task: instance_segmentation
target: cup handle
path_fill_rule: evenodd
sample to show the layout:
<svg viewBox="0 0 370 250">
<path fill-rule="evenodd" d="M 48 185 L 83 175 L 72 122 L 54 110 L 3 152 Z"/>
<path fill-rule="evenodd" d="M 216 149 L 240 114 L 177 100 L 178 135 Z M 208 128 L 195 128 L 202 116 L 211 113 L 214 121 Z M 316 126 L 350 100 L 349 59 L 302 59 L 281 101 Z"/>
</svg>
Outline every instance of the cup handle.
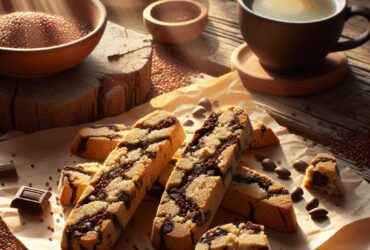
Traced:
<svg viewBox="0 0 370 250">
<path fill-rule="evenodd" d="M 359 36 L 355 38 L 351 38 L 347 41 L 339 42 L 336 45 L 336 46 L 333 51 L 340 51 L 352 49 L 361 45 L 368 41 L 370 38 L 370 8 L 365 7 L 361 6 L 349 6 L 347 9 L 346 20 L 350 19 L 352 17 L 357 16 L 361 16 L 365 17 L 368 21 L 369 24 L 367 30 Z"/>
</svg>

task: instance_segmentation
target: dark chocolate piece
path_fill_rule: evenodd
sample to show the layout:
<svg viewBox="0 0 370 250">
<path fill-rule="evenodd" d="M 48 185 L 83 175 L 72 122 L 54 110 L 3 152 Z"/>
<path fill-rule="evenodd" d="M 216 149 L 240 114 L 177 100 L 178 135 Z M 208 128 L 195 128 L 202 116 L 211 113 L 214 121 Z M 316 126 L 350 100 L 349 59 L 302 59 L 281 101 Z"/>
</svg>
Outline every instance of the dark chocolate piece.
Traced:
<svg viewBox="0 0 370 250">
<path fill-rule="evenodd" d="M 6 178 L 13 177 L 17 177 L 17 173 L 16 168 L 14 162 L 10 162 L 8 163 L 0 164 L 0 178 Z"/>
<path fill-rule="evenodd" d="M 276 174 L 277 174 L 279 178 L 284 179 L 289 179 L 291 174 L 291 172 L 286 168 L 280 166 L 276 168 L 274 169 L 276 170 L 274 170 Z"/>
<path fill-rule="evenodd" d="M 314 198 L 306 204 L 306 209 L 307 211 L 311 211 L 312 209 L 317 208 L 319 204 L 319 200 L 316 198 Z"/>
<path fill-rule="evenodd" d="M 199 242 L 208 244 L 210 245 L 212 241 L 218 237 L 223 236 L 228 234 L 228 232 L 221 228 L 217 228 L 213 231 L 210 231 L 204 234 L 199 241 Z"/>
<path fill-rule="evenodd" d="M 274 171 L 277 167 L 277 166 L 271 159 L 267 158 L 262 161 L 262 166 L 264 170 L 269 171 Z"/>
<path fill-rule="evenodd" d="M 23 186 L 21 187 L 20 187 L 17 193 L 15 198 L 12 200 L 11 205 L 12 208 L 16 208 L 22 211 L 36 213 L 42 213 L 45 208 L 48 204 L 48 201 L 51 196 L 51 193 L 47 191 L 42 190 L 24 186 Z"/>
<path fill-rule="evenodd" d="M 307 168 L 309 165 L 308 163 L 302 160 L 298 160 L 294 162 L 293 166 L 297 171 L 301 172 L 305 172 Z"/>
<path fill-rule="evenodd" d="M 325 209 L 321 208 L 314 208 L 316 209 L 312 209 L 309 213 L 311 216 L 311 218 L 315 219 L 319 219 L 326 218 L 328 213 L 329 212 Z"/>
<path fill-rule="evenodd" d="M 0 216 L 0 249 L 3 250 L 27 250 L 27 248 L 23 245 L 21 241 L 16 238 L 11 232 L 6 224 L 2 219 Z"/>
<path fill-rule="evenodd" d="M 303 193 L 304 193 L 302 188 L 300 187 L 295 187 L 291 193 L 291 197 L 294 202 L 296 202 L 300 200 L 301 200 Z"/>
<path fill-rule="evenodd" d="M 266 154 L 260 153 L 259 152 L 255 154 L 255 159 L 256 157 L 257 161 L 261 162 L 268 157 L 265 155 Z"/>
<path fill-rule="evenodd" d="M 212 106 L 213 106 L 210 100 L 204 97 L 203 98 L 202 97 L 198 103 L 198 105 L 204 107 L 207 111 L 211 111 L 212 110 Z"/>
</svg>

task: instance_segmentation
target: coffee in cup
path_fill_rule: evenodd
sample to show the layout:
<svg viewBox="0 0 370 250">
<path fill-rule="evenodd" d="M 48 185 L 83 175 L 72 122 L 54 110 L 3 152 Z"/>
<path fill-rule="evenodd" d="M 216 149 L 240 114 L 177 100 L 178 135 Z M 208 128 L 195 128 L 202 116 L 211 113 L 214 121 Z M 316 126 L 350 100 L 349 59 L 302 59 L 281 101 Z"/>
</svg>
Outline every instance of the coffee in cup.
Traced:
<svg viewBox="0 0 370 250">
<path fill-rule="evenodd" d="M 310 70 L 321 65 L 328 53 L 335 51 L 340 51 L 354 48 L 361 45 L 370 39 L 370 26 L 367 31 L 358 37 L 342 42 L 338 42 L 340 36 L 346 21 L 353 16 L 364 16 L 370 22 L 370 9 L 366 7 L 349 6 L 346 0 L 238 0 L 238 9 L 239 23 L 242 35 L 250 48 L 256 55 L 259 59 L 262 65 L 270 71 L 285 74 L 294 74 Z"/>
<path fill-rule="evenodd" d="M 277 20 L 288 22 L 306 22 L 318 20 L 325 18 L 332 15 L 336 13 L 339 9 L 335 0 L 269 0 L 255 0 L 251 1 L 245 1 L 247 7 L 256 13 L 266 17 L 271 18 Z"/>
</svg>

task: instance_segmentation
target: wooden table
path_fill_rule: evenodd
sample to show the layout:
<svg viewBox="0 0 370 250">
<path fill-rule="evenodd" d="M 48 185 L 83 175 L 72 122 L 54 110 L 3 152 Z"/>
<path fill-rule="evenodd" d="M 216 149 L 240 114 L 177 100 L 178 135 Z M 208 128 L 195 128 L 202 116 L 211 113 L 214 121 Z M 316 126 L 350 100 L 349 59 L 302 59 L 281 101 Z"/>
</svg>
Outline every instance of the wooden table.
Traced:
<svg viewBox="0 0 370 250">
<path fill-rule="evenodd" d="M 362 168 L 349 156 L 333 149 L 341 159 L 360 173 L 365 179 L 370 180 L 370 41 L 363 46 L 346 52 L 349 59 L 350 71 L 345 80 L 336 87 L 323 93 L 305 97 L 298 97 L 292 98 L 272 96 L 251 92 L 256 104 L 271 114 L 281 125 L 285 126 L 292 132 L 305 137 L 310 146 L 322 148 L 326 145 L 325 140 L 334 140 L 338 143 L 348 144 L 348 138 L 362 137 L 362 154 L 368 155 L 362 159 L 367 159 L 363 164 Z M 230 55 L 235 48 L 244 42 L 239 31 L 236 15 L 236 0 L 201 0 L 209 7 L 209 22 L 204 34 L 200 39 L 185 46 L 176 48 L 184 60 L 196 69 L 213 76 L 218 76 L 230 71 Z M 142 24 L 141 14 L 144 7 L 148 4 L 149 0 L 128 0 L 124 1 L 102 0 L 108 9 L 111 20 L 125 26 L 142 32 L 146 32 Z M 356 36 L 366 28 L 366 21 L 361 18 L 353 18 L 346 25 L 343 38 Z M 370 2 L 366 0 L 349 0 L 350 4 L 358 4 L 370 6 Z M 352 140 L 354 147 L 359 144 Z"/>
</svg>

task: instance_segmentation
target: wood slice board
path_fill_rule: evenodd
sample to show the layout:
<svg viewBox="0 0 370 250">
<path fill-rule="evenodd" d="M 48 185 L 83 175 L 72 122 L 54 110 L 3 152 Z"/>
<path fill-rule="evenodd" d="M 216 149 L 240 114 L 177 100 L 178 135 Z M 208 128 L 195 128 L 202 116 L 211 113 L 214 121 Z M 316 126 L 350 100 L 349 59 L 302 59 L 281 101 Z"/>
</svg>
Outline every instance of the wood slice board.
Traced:
<svg viewBox="0 0 370 250">
<path fill-rule="evenodd" d="M 0 131 L 18 130 L 29 132 L 56 127 L 79 124 L 97 120 L 105 117 L 117 115 L 139 104 L 143 103 L 150 89 L 152 43 L 148 37 L 112 23 L 108 23 L 106 30 L 101 41 L 91 55 L 87 57 L 83 63 L 71 69 L 51 77 L 36 79 L 19 79 L 4 77 L 0 77 Z"/>
</svg>

